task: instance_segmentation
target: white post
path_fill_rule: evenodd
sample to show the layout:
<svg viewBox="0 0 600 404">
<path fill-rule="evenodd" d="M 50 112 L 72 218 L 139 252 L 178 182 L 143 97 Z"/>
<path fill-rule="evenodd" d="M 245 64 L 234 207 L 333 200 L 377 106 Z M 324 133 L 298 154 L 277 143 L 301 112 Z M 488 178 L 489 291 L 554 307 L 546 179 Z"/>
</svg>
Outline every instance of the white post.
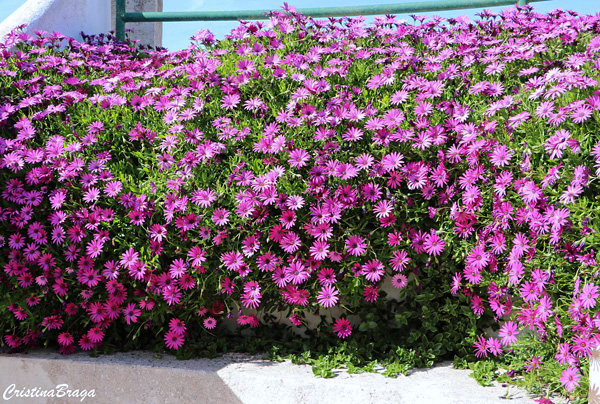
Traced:
<svg viewBox="0 0 600 404">
<path fill-rule="evenodd" d="M 127 23 L 125 27 L 134 31 L 128 35 L 132 40 L 140 40 L 139 45 L 162 46 L 162 22 L 158 22 L 154 23 Z M 161 12 L 163 9 L 163 0 L 126 0 L 126 12 Z M 115 30 L 116 0 L 111 0 L 111 29 Z"/>
<path fill-rule="evenodd" d="M 597 345 L 593 352 L 592 357 L 590 358 L 589 381 L 589 396 L 588 400 L 589 404 L 600 404 L 600 345 Z"/>
<path fill-rule="evenodd" d="M 36 30 L 51 33 L 55 31 L 72 38 L 81 41 L 80 33 L 82 32 L 88 35 L 104 33 L 108 33 L 111 25 L 110 20 L 111 14 L 108 2 L 100 0 L 28 0 L 0 24 L 0 40 L 16 27 L 24 24 L 28 25 L 24 31 L 33 36 Z"/>
</svg>

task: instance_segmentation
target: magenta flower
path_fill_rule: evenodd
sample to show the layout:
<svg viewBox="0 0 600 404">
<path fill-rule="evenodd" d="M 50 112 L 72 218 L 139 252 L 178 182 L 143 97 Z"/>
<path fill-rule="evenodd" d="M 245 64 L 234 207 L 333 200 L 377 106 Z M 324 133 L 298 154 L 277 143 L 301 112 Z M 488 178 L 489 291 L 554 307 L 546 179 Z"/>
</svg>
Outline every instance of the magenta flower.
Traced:
<svg viewBox="0 0 600 404">
<path fill-rule="evenodd" d="M 347 249 L 348 253 L 354 256 L 359 256 L 363 254 L 366 250 L 366 244 L 364 240 L 361 236 L 356 235 L 352 235 L 346 240 L 345 245 L 346 250 Z"/>
<path fill-rule="evenodd" d="M 350 321 L 344 318 L 338 318 L 335 323 L 333 329 L 339 338 L 343 338 L 344 339 L 352 334 L 352 327 Z"/>
<path fill-rule="evenodd" d="M 425 240 L 423 246 L 429 255 L 437 256 L 441 254 L 445 248 L 445 244 L 444 240 L 440 238 L 434 230 L 431 230 L 431 232 L 425 236 Z"/>
<path fill-rule="evenodd" d="M 579 295 L 579 299 L 582 305 L 586 309 L 591 309 L 595 307 L 597 303 L 597 300 L 600 295 L 598 286 L 592 283 L 584 285 Z"/>
<path fill-rule="evenodd" d="M 517 324 L 511 321 L 508 321 L 504 324 L 503 324 L 498 334 L 501 338 L 501 344 L 504 346 L 511 346 L 517 342 L 517 335 L 520 333 L 517 330 Z"/>
<path fill-rule="evenodd" d="M 205 328 L 210 330 L 215 328 L 217 324 L 217 320 L 212 317 L 208 317 L 202 321 Z"/>
<path fill-rule="evenodd" d="M 177 350 L 182 346 L 183 346 L 185 340 L 183 335 L 173 330 L 171 330 L 166 333 L 164 338 L 167 348 Z"/>
<path fill-rule="evenodd" d="M 338 295 L 339 293 L 337 289 L 330 285 L 324 285 L 321 290 L 317 296 L 317 301 L 322 307 L 327 308 L 335 306 L 339 300 Z"/>
<path fill-rule="evenodd" d="M 377 259 L 374 259 L 362 265 L 361 269 L 364 276 L 365 274 L 365 278 L 371 282 L 378 282 L 382 277 L 385 273 L 384 265 Z"/>
<path fill-rule="evenodd" d="M 572 366 L 570 366 L 563 371 L 560 380 L 566 390 L 569 392 L 573 391 L 577 387 L 579 386 L 579 380 L 581 376 L 577 368 Z"/>
</svg>

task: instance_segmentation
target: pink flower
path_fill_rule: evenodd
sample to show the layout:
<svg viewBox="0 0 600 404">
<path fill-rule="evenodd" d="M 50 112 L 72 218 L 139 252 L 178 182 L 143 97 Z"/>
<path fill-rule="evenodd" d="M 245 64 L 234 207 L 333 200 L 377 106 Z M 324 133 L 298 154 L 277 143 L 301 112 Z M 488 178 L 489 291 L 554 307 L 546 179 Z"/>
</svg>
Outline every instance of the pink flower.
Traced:
<svg viewBox="0 0 600 404">
<path fill-rule="evenodd" d="M 475 349 L 475 354 L 477 358 L 486 357 L 488 356 L 488 344 L 486 339 L 482 336 L 480 336 L 477 341 L 476 340 L 473 344 Z"/>
<path fill-rule="evenodd" d="M 517 342 L 517 335 L 520 333 L 517 330 L 517 324 L 511 321 L 507 321 L 501 328 L 498 334 L 502 338 L 501 342 L 503 346 L 511 346 Z"/>
<path fill-rule="evenodd" d="M 137 321 L 137 317 L 141 315 L 141 310 L 136 308 L 136 304 L 134 303 L 128 303 L 124 311 L 124 316 L 127 324 L 134 323 L 138 322 Z"/>
<path fill-rule="evenodd" d="M 443 239 L 441 239 L 433 229 L 431 232 L 425 236 L 425 241 L 423 245 L 426 251 L 430 255 L 437 256 L 441 254 L 445 247 L 445 243 Z"/>
<path fill-rule="evenodd" d="M 385 273 L 384 266 L 378 259 L 374 259 L 362 265 L 362 269 L 361 273 L 366 276 L 364 277 L 371 282 L 378 282 Z"/>
<path fill-rule="evenodd" d="M 572 366 L 570 366 L 562 372 L 560 380 L 566 390 L 569 392 L 573 391 L 576 387 L 580 386 L 579 384 L 579 380 L 581 376 L 577 368 Z"/>
<path fill-rule="evenodd" d="M 586 309 L 591 309 L 595 307 L 597 303 L 597 300 L 600 295 L 598 292 L 599 288 L 596 284 L 590 283 L 592 284 L 586 284 L 582 289 L 579 295 L 579 299 L 582 305 Z"/>
<path fill-rule="evenodd" d="M 229 222 L 228 216 L 229 218 L 230 213 L 227 209 L 221 208 L 214 210 L 212 217 L 213 222 L 219 226 L 223 226 Z"/>
<path fill-rule="evenodd" d="M 366 244 L 363 237 L 356 235 L 352 235 L 346 240 L 345 245 L 346 248 L 349 253 L 354 256 L 360 256 L 366 252 Z"/>
<path fill-rule="evenodd" d="M 212 317 L 207 317 L 207 318 L 203 320 L 203 324 L 206 329 L 213 329 L 215 328 L 217 324 L 217 320 Z"/>
<path fill-rule="evenodd" d="M 64 346 L 68 346 L 74 343 L 74 339 L 72 335 L 71 334 L 67 332 L 64 332 L 60 334 L 59 333 L 58 340 L 59 345 Z"/>
<path fill-rule="evenodd" d="M 332 307 L 336 305 L 339 299 L 337 296 L 339 294 L 338 290 L 333 287 L 334 286 L 326 285 L 322 287 L 322 288 L 317 297 L 317 300 L 320 305 L 326 308 Z"/>
<path fill-rule="evenodd" d="M 131 268 L 138 261 L 139 255 L 133 248 L 131 248 L 121 255 L 121 259 L 120 264 L 126 268 L 127 269 Z"/>
<path fill-rule="evenodd" d="M 181 346 L 183 346 L 185 339 L 183 335 L 182 334 L 172 330 L 171 330 L 166 333 L 164 338 L 167 348 L 172 349 L 178 350 Z"/>
<path fill-rule="evenodd" d="M 320 241 L 318 240 L 313 243 L 314 244 L 310 247 L 309 252 L 314 259 L 319 260 L 323 260 L 328 257 L 329 249 L 329 245 L 330 244 L 325 241 Z"/>
<path fill-rule="evenodd" d="M 338 319 L 337 319 L 333 328 L 334 332 L 336 332 L 337 336 L 340 338 L 345 338 L 351 335 L 352 329 L 352 327 L 350 321 L 344 318 L 340 318 Z"/>
<path fill-rule="evenodd" d="M 181 320 L 176 318 L 172 318 L 169 322 L 169 325 L 170 331 L 173 331 L 181 335 L 183 335 L 186 330 L 186 328 L 185 323 Z"/>
<path fill-rule="evenodd" d="M 408 282 L 408 278 L 405 275 L 401 274 L 397 274 L 392 277 L 392 278 L 391 282 L 393 287 L 397 289 L 402 289 L 407 286 Z"/>
</svg>

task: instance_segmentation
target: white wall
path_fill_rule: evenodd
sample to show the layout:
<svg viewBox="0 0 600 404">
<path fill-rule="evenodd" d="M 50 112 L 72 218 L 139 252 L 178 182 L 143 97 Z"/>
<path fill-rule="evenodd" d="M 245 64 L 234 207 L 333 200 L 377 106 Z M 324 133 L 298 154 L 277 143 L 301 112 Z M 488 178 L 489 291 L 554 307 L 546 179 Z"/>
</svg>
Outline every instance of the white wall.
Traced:
<svg viewBox="0 0 600 404">
<path fill-rule="evenodd" d="M 593 356 L 590 358 L 589 385 L 589 396 L 588 400 L 590 404 L 600 404 L 600 346 L 599 344 L 593 352 Z"/>
<path fill-rule="evenodd" d="M 108 33 L 111 26 L 111 9 L 109 0 L 29 0 L 0 24 L 0 39 L 17 26 L 27 24 L 25 31 L 32 36 L 36 30 L 51 32 L 55 31 L 81 41 L 80 32 L 91 34 Z"/>
</svg>

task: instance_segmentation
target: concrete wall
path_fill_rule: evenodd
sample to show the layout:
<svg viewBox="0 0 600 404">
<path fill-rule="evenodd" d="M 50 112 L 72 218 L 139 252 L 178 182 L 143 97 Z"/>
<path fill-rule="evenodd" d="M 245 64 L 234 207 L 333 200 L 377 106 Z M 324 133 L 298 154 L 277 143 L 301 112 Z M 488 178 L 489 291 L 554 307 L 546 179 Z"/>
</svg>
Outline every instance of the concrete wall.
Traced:
<svg viewBox="0 0 600 404">
<path fill-rule="evenodd" d="M 0 24 L 0 39 L 17 26 L 27 24 L 25 31 L 32 36 L 36 30 L 51 32 L 56 31 L 81 41 L 80 31 L 89 34 L 107 33 L 110 29 L 110 5 L 107 0 L 29 0 Z"/>
<path fill-rule="evenodd" d="M 115 20 L 116 0 L 29 0 L 0 24 L 0 40 L 16 27 L 25 24 L 27 33 L 33 35 L 36 30 L 50 32 L 55 31 L 77 40 L 81 40 L 80 32 L 90 35 L 94 34 L 107 33 L 115 28 Z M 130 36 L 133 40 L 139 40 L 141 45 L 162 46 L 162 23 L 128 23 L 125 28 L 135 30 Z M 162 0 L 127 0 L 126 11 L 133 12 L 162 11 Z"/>
<path fill-rule="evenodd" d="M 155 46 L 162 46 L 162 22 L 155 23 L 126 23 L 126 29 L 131 29 L 135 32 L 129 34 L 129 37 L 135 40 L 140 40 L 139 44 Z M 127 0 L 126 5 L 126 12 L 161 12 L 163 9 L 163 0 Z M 115 29 L 116 0 L 111 0 L 111 30 Z"/>
</svg>

